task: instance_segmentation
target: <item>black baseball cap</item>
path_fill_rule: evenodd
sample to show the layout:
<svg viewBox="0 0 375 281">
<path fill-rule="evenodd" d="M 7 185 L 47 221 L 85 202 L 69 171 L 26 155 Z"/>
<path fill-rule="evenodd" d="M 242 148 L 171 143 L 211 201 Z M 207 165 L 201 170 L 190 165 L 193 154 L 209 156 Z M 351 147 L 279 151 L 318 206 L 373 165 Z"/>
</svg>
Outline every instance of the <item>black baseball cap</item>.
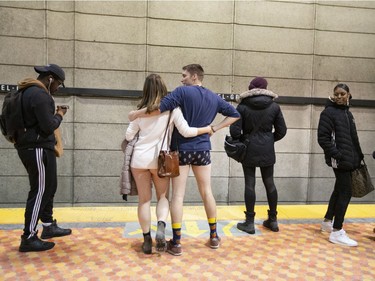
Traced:
<svg viewBox="0 0 375 281">
<path fill-rule="evenodd" d="M 50 73 L 58 78 L 62 81 L 62 86 L 65 88 L 64 82 L 65 78 L 65 73 L 63 69 L 59 66 L 55 64 L 47 64 L 49 65 L 41 66 L 35 66 L 34 69 L 37 73 Z"/>
</svg>

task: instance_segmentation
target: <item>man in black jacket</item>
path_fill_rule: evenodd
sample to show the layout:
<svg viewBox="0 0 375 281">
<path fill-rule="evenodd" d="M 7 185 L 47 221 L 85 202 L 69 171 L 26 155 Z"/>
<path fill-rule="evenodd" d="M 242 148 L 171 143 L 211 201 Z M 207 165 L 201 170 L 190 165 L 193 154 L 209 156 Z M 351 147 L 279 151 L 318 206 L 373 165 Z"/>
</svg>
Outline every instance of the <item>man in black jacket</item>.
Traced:
<svg viewBox="0 0 375 281">
<path fill-rule="evenodd" d="M 57 173 L 55 147 L 56 141 L 54 133 L 59 127 L 68 108 L 62 106 L 58 106 L 56 111 L 54 100 L 52 96 L 61 86 L 64 86 L 65 74 L 61 67 L 54 64 L 50 64 L 45 66 L 38 66 L 34 67 L 35 71 L 39 73 L 37 80 L 29 78 L 25 79 L 18 84 L 19 91 L 22 91 L 22 99 L 24 123 L 26 131 L 16 139 L 15 147 L 22 162 L 28 173 L 30 185 L 30 189 L 27 200 L 25 212 L 25 221 L 19 252 L 42 251 L 52 249 L 56 243 L 40 240 L 37 235 L 37 225 L 40 218 L 43 224 L 42 240 L 71 234 L 71 230 L 58 227 L 56 222 L 53 218 L 53 201 L 57 186 Z"/>
</svg>

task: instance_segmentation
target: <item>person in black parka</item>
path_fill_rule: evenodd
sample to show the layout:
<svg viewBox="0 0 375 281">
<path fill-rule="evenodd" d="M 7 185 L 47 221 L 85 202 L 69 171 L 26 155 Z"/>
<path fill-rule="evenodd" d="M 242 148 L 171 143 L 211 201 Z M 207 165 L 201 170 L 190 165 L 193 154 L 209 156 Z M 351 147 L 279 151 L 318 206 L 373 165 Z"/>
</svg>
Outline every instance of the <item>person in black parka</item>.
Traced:
<svg viewBox="0 0 375 281">
<path fill-rule="evenodd" d="M 239 139 L 243 141 L 248 140 L 246 156 L 242 164 L 245 181 L 245 190 L 244 194 L 246 209 L 245 213 L 246 217 L 245 222 L 237 224 L 237 228 L 250 234 L 255 234 L 254 220 L 255 214 L 254 209 L 256 200 L 255 185 L 256 180 L 255 173 L 256 167 L 260 167 L 263 182 L 265 186 L 266 190 L 269 208 L 268 213 L 268 219 L 263 222 L 264 226 L 275 232 L 279 231 L 277 220 L 277 211 L 278 193 L 273 179 L 274 167 L 276 160 L 274 145 L 275 142 L 280 140 L 286 135 L 287 129 L 285 121 L 280 106 L 273 100 L 279 96 L 271 91 L 267 90 L 268 81 L 261 77 L 256 77 L 250 83 L 249 90 L 239 95 L 237 110 L 241 114 L 241 119 L 237 121 L 230 126 L 230 134 L 233 139 Z"/>
<path fill-rule="evenodd" d="M 324 110 L 321 112 L 318 128 L 318 142 L 324 151 L 325 161 L 328 166 L 332 167 L 336 178 L 334 189 L 331 195 L 327 211 L 321 226 L 321 230 L 330 233 L 329 242 L 347 246 L 358 246 L 357 242 L 348 237 L 342 227 L 346 211 L 352 196 L 351 177 L 351 171 L 359 167 L 364 157 L 360 146 L 353 115 L 349 110 L 349 101 L 351 98 L 349 87 L 345 84 L 337 84 L 334 89 L 333 97 L 329 97 Z"/>
</svg>

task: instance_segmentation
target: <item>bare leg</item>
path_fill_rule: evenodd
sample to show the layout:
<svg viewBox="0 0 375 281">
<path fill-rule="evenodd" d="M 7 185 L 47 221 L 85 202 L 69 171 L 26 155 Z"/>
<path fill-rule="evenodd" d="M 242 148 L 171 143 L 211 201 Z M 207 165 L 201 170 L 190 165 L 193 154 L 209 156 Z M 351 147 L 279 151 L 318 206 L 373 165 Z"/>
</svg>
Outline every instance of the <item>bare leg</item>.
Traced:
<svg viewBox="0 0 375 281">
<path fill-rule="evenodd" d="M 216 218 L 216 202 L 214 197 L 212 193 L 211 182 L 211 163 L 210 165 L 202 166 L 192 166 L 192 169 L 194 173 L 197 183 L 200 194 L 203 201 L 206 213 L 208 219 L 212 218 Z"/>
<path fill-rule="evenodd" d="M 138 219 L 143 232 L 146 233 L 150 232 L 151 220 L 151 214 L 150 207 L 152 195 L 151 184 L 151 174 L 149 170 L 131 168 L 132 173 L 137 186 L 139 202 L 138 203 Z"/>
<path fill-rule="evenodd" d="M 183 204 L 187 180 L 190 168 L 191 167 L 187 165 L 185 166 L 181 166 L 179 167 L 180 171 L 180 176 L 177 177 L 172 179 L 172 188 L 171 209 L 171 214 L 172 224 L 175 223 L 180 223 L 182 222 L 183 212 Z"/>
<path fill-rule="evenodd" d="M 157 170 L 155 169 L 150 170 L 150 171 L 152 175 L 152 179 L 154 184 L 157 198 L 157 202 L 156 211 L 157 220 L 160 221 L 166 222 L 169 212 L 169 203 L 168 198 L 169 188 L 170 178 L 159 178 L 157 174 Z"/>
</svg>

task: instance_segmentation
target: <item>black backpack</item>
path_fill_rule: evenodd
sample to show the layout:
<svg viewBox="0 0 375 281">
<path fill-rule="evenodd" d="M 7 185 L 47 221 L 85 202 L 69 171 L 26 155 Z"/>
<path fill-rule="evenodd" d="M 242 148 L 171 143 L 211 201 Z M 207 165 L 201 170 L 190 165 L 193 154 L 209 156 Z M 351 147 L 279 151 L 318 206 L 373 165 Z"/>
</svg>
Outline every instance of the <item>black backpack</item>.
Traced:
<svg viewBox="0 0 375 281">
<path fill-rule="evenodd" d="M 24 120 L 23 116 L 22 99 L 22 91 L 16 90 L 8 93 L 4 98 L 2 110 L 0 117 L 0 124 L 2 133 L 8 141 L 12 143 L 16 143 L 19 136 L 25 132 Z"/>
</svg>

